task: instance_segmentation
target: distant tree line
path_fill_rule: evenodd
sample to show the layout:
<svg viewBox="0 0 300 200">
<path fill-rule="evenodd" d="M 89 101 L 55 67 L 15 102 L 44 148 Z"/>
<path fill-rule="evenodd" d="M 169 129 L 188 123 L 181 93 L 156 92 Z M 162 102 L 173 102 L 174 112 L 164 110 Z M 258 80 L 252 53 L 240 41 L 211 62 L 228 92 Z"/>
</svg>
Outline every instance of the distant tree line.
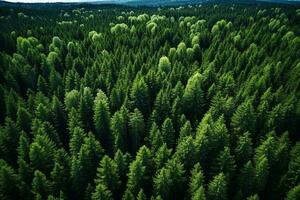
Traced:
<svg viewBox="0 0 300 200">
<path fill-rule="evenodd" d="M 0 199 L 80 199 L 165 200 L 169 199 L 214 200 L 245 199 L 249 200 L 268 199 L 300 200 L 300 38 L 300 9 L 290 6 L 244 5 L 232 4 L 216 5 L 208 4 L 173 8 L 158 8 L 99 7 L 89 9 L 80 7 L 44 10 L 1 8 L 0 55 Z"/>
</svg>

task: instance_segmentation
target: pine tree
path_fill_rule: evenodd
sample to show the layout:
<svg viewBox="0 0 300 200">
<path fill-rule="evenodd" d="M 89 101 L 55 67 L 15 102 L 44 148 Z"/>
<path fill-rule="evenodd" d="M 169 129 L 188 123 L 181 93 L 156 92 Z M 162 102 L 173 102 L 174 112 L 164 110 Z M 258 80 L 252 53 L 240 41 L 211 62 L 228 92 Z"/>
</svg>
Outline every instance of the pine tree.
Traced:
<svg viewBox="0 0 300 200">
<path fill-rule="evenodd" d="M 248 161 L 251 159 L 253 152 L 252 145 L 252 141 L 249 133 L 247 132 L 238 137 L 237 145 L 235 149 L 235 155 L 238 167 L 242 166 Z"/>
<path fill-rule="evenodd" d="M 54 165 L 53 159 L 54 157 L 54 153 L 56 149 L 54 142 L 50 140 L 48 136 L 46 135 L 37 135 L 34 140 L 30 145 L 29 155 L 31 164 L 33 168 L 40 171 L 45 174 L 49 174 Z"/>
<path fill-rule="evenodd" d="M 9 94 L 4 97 L 6 97 L 5 100 L 5 104 L 6 115 L 12 119 L 16 119 L 17 115 L 17 109 L 18 111 L 17 105 L 19 104 L 15 103 L 18 101 L 18 97 L 16 93 L 12 88 L 9 92 Z"/>
<path fill-rule="evenodd" d="M 236 166 L 235 163 L 234 157 L 230 154 L 230 150 L 229 147 L 225 147 L 223 151 L 221 151 L 216 159 L 216 163 L 214 165 L 214 170 L 212 170 L 216 173 L 220 173 L 223 172 L 227 179 L 227 182 L 230 183 L 229 181 L 230 181 L 234 174 Z"/>
<path fill-rule="evenodd" d="M 164 143 L 156 152 L 155 150 L 156 154 L 154 158 L 154 162 L 155 162 L 156 169 L 161 169 L 170 158 L 171 156 L 172 150 L 167 148 L 167 145 Z"/>
<path fill-rule="evenodd" d="M 196 163 L 191 171 L 191 173 L 189 185 L 189 195 L 191 195 L 193 199 L 194 198 L 199 195 L 202 196 L 202 191 L 198 191 L 201 187 L 204 193 L 203 183 L 204 185 L 204 176 L 199 163 L 197 163 L 197 165 Z M 197 194 L 198 193 L 200 194 Z"/>
<path fill-rule="evenodd" d="M 174 130 L 172 122 L 170 118 L 166 118 L 163 124 L 162 125 L 162 129 L 161 127 L 162 133 L 162 137 L 163 135 L 164 140 L 169 148 L 173 148 L 175 145 L 175 130 Z"/>
<path fill-rule="evenodd" d="M 37 170 L 34 173 L 34 177 L 32 181 L 32 191 L 36 198 L 38 197 L 36 196 L 40 196 L 40 198 L 46 198 L 51 192 L 51 184 L 47 179 L 45 175 L 41 172 Z"/>
<path fill-rule="evenodd" d="M 15 172 L 13 168 L 8 165 L 4 160 L 0 160 L 0 198 L 4 200 L 15 199 L 17 199 L 21 198 L 20 193 L 20 186 L 21 188 L 19 177 Z"/>
<path fill-rule="evenodd" d="M 246 132 L 254 133 L 255 129 L 255 121 L 256 119 L 254 110 L 252 105 L 250 101 L 246 101 L 238 107 L 236 111 L 232 117 L 231 121 L 231 125 L 235 134 L 240 135 Z"/>
<path fill-rule="evenodd" d="M 144 189 L 141 189 L 138 194 L 137 199 L 138 200 L 146 200 L 146 196 L 143 190 Z"/>
<path fill-rule="evenodd" d="M 168 58 L 169 57 L 164 56 L 160 58 L 158 66 L 159 70 L 168 74 L 171 70 L 171 64 Z"/>
<path fill-rule="evenodd" d="M 80 99 L 80 95 L 78 91 L 77 90 L 73 90 L 69 92 L 66 92 L 64 100 L 65 106 L 67 111 L 71 111 L 72 108 L 78 108 L 79 103 Z"/>
<path fill-rule="evenodd" d="M 169 96 L 170 96 L 168 91 L 165 90 L 167 89 L 161 89 L 157 95 L 154 104 L 154 110 L 155 108 L 157 115 L 157 119 L 156 121 L 159 125 L 164 122 L 162 121 L 167 118 L 170 114 L 171 107 L 170 102 Z"/>
<path fill-rule="evenodd" d="M 205 191 L 203 186 L 202 186 L 197 190 L 196 191 L 196 192 L 192 194 L 192 198 L 190 199 L 195 200 L 206 200 L 206 198 Z"/>
<path fill-rule="evenodd" d="M 134 109 L 134 112 L 129 114 L 129 136 L 130 140 L 131 154 L 135 154 L 135 153 L 139 148 L 143 140 L 144 136 L 144 130 L 145 128 L 143 116 L 141 112 L 137 109 Z"/>
<path fill-rule="evenodd" d="M 169 160 L 165 167 L 162 168 L 157 174 L 154 179 L 154 190 L 156 194 L 161 196 L 164 199 L 179 199 L 183 198 L 183 185 L 185 182 L 184 174 L 184 170 L 183 166 L 179 161 L 175 159 L 170 159 L 172 160 Z"/>
<path fill-rule="evenodd" d="M 115 152 L 119 149 L 124 152 L 128 149 L 127 146 L 128 142 L 127 141 L 127 112 L 125 112 L 117 111 L 113 116 L 111 120 L 111 130 L 112 134 L 115 139 L 114 142 L 114 150 Z M 124 115 L 125 113 L 125 117 Z"/>
<path fill-rule="evenodd" d="M 19 129 L 23 130 L 28 133 L 30 132 L 31 123 L 32 117 L 30 113 L 24 108 L 20 106 L 18 109 L 17 116 L 17 125 L 21 128 Z"/>
<path fill-rule="evenodd" d="M 82 145 L 78 154 L 78 157 L 73 157 L 71 168 L 71 175 L 72 191 L 72 195 L 75 197 L 82 197 L 86 188 L 88 184 L 92 182 L 96 174 L 97 166 L 97 164 L 101 159 L 104 153 L 104 151 L 99 143 L 92 134 L 90 134 L 86 137 L 85 137 L 83 145 Z"/>
<path fill-rule="evenodd" d="M 92 127 L 93 117 L 95 113 L 93 113 L 93 105 L 95 104 L 91 88 L 85 87 L 80 97 L 79 104 L 79 111 L 81 118 L 82 124 L 86 131 L 88 131 L 92 130 Z"/>
<path fill-rule="evenodd" d="M 112 196 L 111 192 L 108 190 L 106 186 L 100 183 L 96 186 L 95 192 L 92 195 L 92 200 L 96 200 L 100 199 L 103 200 L 101 199 L 106 200 L 111 200 L 113 199 Z"/>
<path fill-rule="evenodd" d="M 79 127 L 75 127 L 73 130 L 73 133 L 72 133 L 69 145 L 70 150 L 71 154 L 71 155 L 76 156 L 77 156 L 77 155 L 80 150 L 81 146 L 84 141 L 84 133 L 83 129 Z"/>
<path fill-rule="evenodd" d="M 52 187 L 53 193 L 57 195 L 57 196 L 62 192 L 64 192 L 65 193 L 69 191 L 70 180 L 69 177 L 71 165 L 70 159 L 67 153 L 63 149 L 59 149 L 56 153 L 54 158 L 55 162 L 53 169 L 51 172 L 50 177 L 53 183 L 52 182 Z"/>
<path fill-rule="evenodd" d="M 243 195 L 246 197 L 254 193 L 256 185 L 256 176 L 255 169 L 253 166 L 251 161 L 248 161 L 243 167 L 241 170 L 239 177 L 238 183 Z"/>
<path fill-rule="evenodd" d="M 137 194 L 140 187 L 143 183 L 144 182 L 145 170 L 146 167 L 144 166 L 141 160 L 136 160 L 130 164 L 128 176 L 127 189 L 133 194 Z"/>
<path fill-rule="evenodd" d="M 190 121 L 186 121 L 182 127 L 180 129 L 179 136 L 177 142 L 178 145 L 184 138 L 188 136 L 192 136 L 192 129 Z"/>
<path fill-rule="evenodd" d="M 256 191 L 264 191 L 264 189 L 268 180 L 269 170 L 269 165 L 268 160 L 267 158 L 263 156 L 264 157 L 260 157 L 259 162 L 258 160 L 255 167 L 256 173 L 256 187 L 257 187 Z"/>
<path fill-rule="evenodd" d="M 151 127 L 149 137 L 147 138 L 150 145 L 152 151 L 155 152 L 161 147 L 164 141 L 163 135 L 162 137 L 160 130 L 159 129 L 159 128 L 155 122 L 151 125 Z"/>
<path fill-rule="evenodd" d="M 293 188 L 288 192 L 286 198 L 284 199 L 289 200 L 296 200 L 300 198 L 300 185 L 297 186 Z"/>
<path fill-rule="evenodd" d="M 196 151 L 197 151 L 192 137 L 191 136 L 187 136 L 189 137 L 186 137 L 177 145 L 176 150 L 174 154 L 175 157 L 182 162 L 184 166 L 187 171 L 191 170 L 192 166 L 193 167 L 197 160 L 196 155 L 197 157 Z"/>
<path fill-rule="evenodd" d="M 203 82 L 204 78 L 200 73 L 196 73 L 191 77 L 189 79 L 185 89 L 184 92 L 182 102 L 183 100 L 183 109 L 185 112 L 186 116 L 190 116 L 190 119 L 195 120 L 195 118 L 200 118 L 204 115 L 205 101 L 203 91 Z"/>
<path fill-rule="evenodd" d="M 118 193 L 119 191 L 120 182 L 120 178 L 117 169 L 118 171 L 117 165 L 114 160 L 113 160 L 107 156 L 104 156 L 101 161 L 100 164 L 100 165 L 97 169 L 97 175 L 95 180 L 95 184 L 97 185 L 102 184 L 106 186 L 112 193 L 115 198 Z"/>
<path fill-rule="evenodd" d="M 131 192 L 129 191 L 131 190 L 126 190 L 122 198 L 122 200 L 134 200 L 135 198 Z"/>
<path fill-rule="evenodd" d="M 19 132 L 18 128 L 14 122 L 10 118 L 6 118 L 5 121 L 5 126 L 0 128 L 0 158 L 3 159 L 10 164 L 14 164 L 16 163 L 17 153 L 16 149 L 17 149 L 18 142 L 19 136 Z"/>
<path fill-rule="evenodd" d="M 140 110 L 143 115 L 146 119 L 149 115 L 150 111 L 150 99 L 149 94 L 148 87 L 144 80 L 145 79 L 141 79 L 137 78 L 134 82 L 131 89 L 130 96 L 134 103 L 134 106 L 139 110 Z"/>
<path fill-rule="evenodd" d="M 74 108 L 72 108 L 68 115 L 68 123 L 67 128 L 68 126 L 68 130 L 70 133 L 74 132 L 74 128 L 77 127 L 84 128 L 83 122 L 81 120 L 80 113 Z"/>
<path fill-rule="evenodd" d="M 101 91 L 99 91 L 95 99 L 94 114 L 94 122 L 96 134 L 96 138 L 99 139 L 104 148 L 110 153 L 111 155 L 112 151 L 113 138 L 111 134 L 110 123 L 110 113 L 109 109 L 106 95 Z"/>
<path fill-rule="evenodd" d="M 52 115 L 53 123 L 56 129 L 60 136 L 60 138 L 62 142 L 66 146 L 67 142 L 69 139 L 67 134 L 65 134 L 66 130 L 66 120 L 65 111 L 62 104 L 56 96 L 53 96 L 52 101 Z"/>
<path fill-rule="evenodd" d="M 300 144 L 298 141 L 292 149 L 290 153 L 291 160 L 290 160 L 286 174 L 282 177 L 282 183 L 285 191 L 283 192 L 286 192 L 296 186 L 300 179 L 300 158 L 299 154 L 300 148 Z"/>
<path fill-rule="evenodd" d="M 209 183 L 208 188 L 207 195 L 208 199 L 215 200 L 225 200 L 228 198 L 227 195 L 227 183 L 225 175 L 222 173 L 219 174 L 215 176 L 214 176 L 213 180 Z"/>
<path fill-rule="evenodd" d="M 19 145 L 17 149 L 18 155 L 18 159 L 21 159 L 25 161 L 29 162 L 29 147 L 30 145 L 29 140 L 26 133 L 24 132 L 22 132 L 19 138 L 19 140 L 18 145 Z"/>
<path fill-rule="evenodd" d="M 150 194 L 151 190 L 151 184 L 152 178 L 154 171 L 154 162 L 151 151 L 145 146 L 142 146 L 137 153 L 135 161 L 133 161 L 130 165 L 130 171 L 129 169 L 127 188 L 134 194 L 136 194 L 140 191 L 138 189 L 140 188 L 144 190 L 146 194 Z M 139 176 L 139 174 L 142 174 L 142 177 L 137 178 L 136 176 Z"/>
</svg>

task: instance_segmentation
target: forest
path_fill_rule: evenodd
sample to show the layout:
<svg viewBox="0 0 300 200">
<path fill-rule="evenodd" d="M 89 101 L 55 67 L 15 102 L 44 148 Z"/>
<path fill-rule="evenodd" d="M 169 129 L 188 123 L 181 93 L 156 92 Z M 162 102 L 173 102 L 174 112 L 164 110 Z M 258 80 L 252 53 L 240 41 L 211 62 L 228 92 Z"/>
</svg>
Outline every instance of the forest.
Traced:
<svg viewBox="0 0 300 200">
<path fill-rule="evenodd" d="M 300 200 L 300 6 L 263 3 L 259 4 L 208 3 L 173 7 L 135 7 L 111 5 L 85 5 L 41 7 L 0 7 L 0 200 L 71 200 L 75 199 L 92 200 L 257 200 Z"/>
</svg>

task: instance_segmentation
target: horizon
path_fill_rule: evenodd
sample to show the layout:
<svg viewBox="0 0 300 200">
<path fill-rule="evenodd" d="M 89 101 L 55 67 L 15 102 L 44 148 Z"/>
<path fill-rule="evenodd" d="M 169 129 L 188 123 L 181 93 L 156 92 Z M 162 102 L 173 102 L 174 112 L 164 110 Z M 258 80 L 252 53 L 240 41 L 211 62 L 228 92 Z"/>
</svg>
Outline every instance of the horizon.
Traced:
<svg viewBox="0 0 300 200">
<path fill-rule="evenodd" d="M 13 3 L 59 3 L 57 2 L 62 3 L 69 3 L 86 2 L 103 1 L 107 1 L 105 0 L 4 0 L 2 1 Z M 117 0 L 111 0 L 114 1 L 119 1 Z"/>
<path fill-rule="evenodd" d="M 85 3 L 94 2 L 118 2 L 122 1 L 124 2 L 126 0 L 2 0 L 3 2 L 16 3 L 82 3 L 87 2 Z M 257 1 L 275 2 L 281 1 L 284 2 L 300 2 L 300 0 L 259 0 Z M 189 1 L 187 0 L 177 0 L 180 1 Z M 135 1 L 133 0 L 127 0 L 127 2 L 131 1 Z M 171 1 L 178 1 L 176 0 L 168 0 Z M 143 1 L 141 0 L 134 0 L 137 1 Z M 148 2 L 149 3 L 151 0 Z"/>
</svg>

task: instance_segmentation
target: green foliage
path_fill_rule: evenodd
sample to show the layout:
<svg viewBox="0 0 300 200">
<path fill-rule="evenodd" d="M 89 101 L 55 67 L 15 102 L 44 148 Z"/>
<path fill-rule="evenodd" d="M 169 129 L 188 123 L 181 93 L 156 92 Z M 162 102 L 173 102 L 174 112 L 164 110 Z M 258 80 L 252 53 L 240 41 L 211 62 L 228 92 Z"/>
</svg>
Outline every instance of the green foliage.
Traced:
<svg viewBox="0 0 300 200">
<path fill-rule="evenodd" d="M 100 140 L 103 146 L 108 152 L 112 152 L 112 144 L 113 139 L 111 135 L 110 124 L 110 114 L 106 95 L 101 91 L 99 91 L 96 98 L 95 97 L 94 116 L 94 121 L 96 134 L 96 138 Z"/>
<path fill-rule="evenodd" d="M 225 175 L 222 173 L 221 173 L 217 175 L 213 178 L 213 180 L 209 183 L 208 188 L 207 195 L 208 199 L 220 200 L 224 200 L 228 199 L 227 194 L 228 196 L 227 187 L 227 183 Z"/>
<path fill-rule="evenodd" d="M 300 9 L 295 5 L 250 2 L 244 3 L 236 2 L 195 4 L 187 6 L 175 6 L 179 2 L 173 1 L 171 6 L 154 7 L 140 6 L 136 7 L 115 5 L 32 4 L 26 6 L 7 4 L 0 6 L 0 158 L 0 200 L 17 199 L 102 199 L 147 200 L 190 199 L 194 200 L 243 199 L 251 200 L 266 199 L 299 199 L 300 167 L 300 100 L 300 36 Z"/>
<path fill-rule="evenodd" d="M 32 183 L 32 191 L 36 198 L 38 198 L 39 195 L 40 197 L 41 198 L 46 198 L 51 191 L 51 184 L 44 174 L 41 172 L 37 170 L 34 173 L 34 177 Z"/>
<path fill-rule="evenodd" d="M 117 165 L 114 160 L 113 160 L 107 156 L 104 156 L 101 161 L 100 164 L 100 165 L 97 169 L 97 176 L 95 180 L 96 185 L 104 184 L 102 185 L 104 185 L 111 191 L 115 194 L 117 194 L 119 187 L 120 183 Z"/>
<path fill-rule="evenodd" d="M 160 71 L 161 70 L 162 72 L 169 73 L 171 70 L 171 64 L 168 58 L 169 57 L 164 56 L 160 58 L 158 66 Z"/>
<path fill-rule="evenodd" d="M 134 82 L 131 89 L 130 96 L 132 99 L 134 103 L 135 107 L 141 111 L 143 115 L 147 117 L 149 114 L 150 104 L 149 100 L 150 102 L 148 87 L 144 80 L 142 79 L 137 78 Z"/>
<path fill-rule="evenodd" d="M 184 171 L 183 165 L 177 160 L 175 159 L 171 159 L 166 163 L 165 167 L 161 168 L 157 174 L 154 179 L 154 190 L 156 194 L 160 196 L 164 199 L 180 199 L 183 195 L 183 183 L 185 182 Z"/>
<path fill-rule="evenodd" d="M 144 121 L 142 113 L 137 109 L 134 109 L 134 112 L 129 114 L 129 127 L 130 149 L 132 154 L 134 154 L 139 148 L 140 147 L 143 140 L 145 125 L 144 126 Z"/>
<path fill-rule="evenodd" d="M 21 187 L 19 178 L 17 174 L 15 173 L 14 169 L 7 164 L 4 160 L 0 160 L 0 195 L 1 199 L 7 200 L 12 199 L 16 199 L 21 198 L 20 193 L 20 187 Z"/>
<path fill-rule="evenodd" d="M 244 133 L 247 132 L 254 133 L 255 129 L 255 115 L 253 107 L 251 104 L 251 102 L 247 101 L 239 106 L 236 110 L 231 120 L 231 125 L 233 128 L 234 133 L 239 135 Z"/>
<path fill-rule="evenodd" d="M 193 76 L 189 78 L 188 82 L 184 91 L 183 98 L 183 107 L 185 111 L 186 116 L 188 116 L 192 119 L 196 118 L 200 119 L 199 118 L 204 115 L 204 109 L 205 101 L 203 91 L 203 81 L 204 77 L 199 73 L 198 72 L 193 75 Z"/>
<path fill-rule="evenodd" d="M 95 191 L 92 195 L 92 200 L 96 200 L 100 199 L 107 200 L 111 200 L 113 199 L 112 196 L 111 192 L 106 188 L 106 186 L 100 183 L 100 184 L 97 185 Z"/>
<path fill-rule="evenodd" d="M 299 199 L 300 195 L 300 185 L 299 185 L 295 187 L 288 192 L 286 198 L 284 199 L 289 200 L 294 200 Z"/>
<path fill-rule="evenodd" d="M 53 141 L 46 135 L 37 135 L 34 140 L 30 145 L 29 155 L 31 164 L 32 163 L 33 168 L 45 173 L 49 173 L 52 168 L 53 168 L 54 164 L 53 160 L 54 158 L 55 149 L 55 145 Z"/>
</svg>

